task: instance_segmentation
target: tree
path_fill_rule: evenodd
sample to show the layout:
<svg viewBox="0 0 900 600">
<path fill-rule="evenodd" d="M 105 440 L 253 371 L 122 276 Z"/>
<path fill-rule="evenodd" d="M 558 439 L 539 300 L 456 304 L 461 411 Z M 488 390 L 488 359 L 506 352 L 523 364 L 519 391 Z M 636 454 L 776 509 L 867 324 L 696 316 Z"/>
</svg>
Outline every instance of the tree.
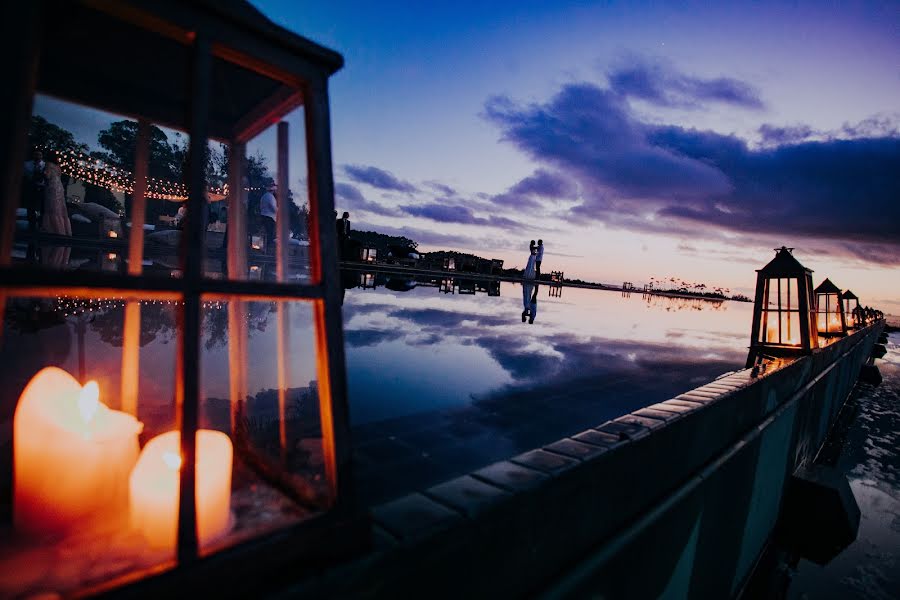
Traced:
<svg viewBox="0 0 900 600">
<path fill-rule="evenodd" d="M 180 133 L 175 134 L 175 140 L 171 143 L 166 133 L 156 126 L 150 125 L 148 172 L 149 177 L 175 183 L 182 181 L 183 166 L 187 153 L 187 146 L 183 141 Z M 138 125 L 136 121 L 124 120 L 111 123 L 108 128 L 100 131 L 98 135 L 98 142 L 104 151 L 91 154 L 116 168 L 134 172 L 135 153 Z M 147 199 L 146 223 L 155 223 L 160 214 L 174 214 L 177 209 L 178 203 L 155 199 Z M 131 196 L 126 194 L 126 215 L 131 213 Z"/>
<path fill-rule="evenodd" d="M 48 121 L 44 118 L 38 115 L 31 116 L 31 122 L 28 135 L 28 142 L 29 148 L 41 147 L 62 152 L 72 150 L 79 151 L 84 153 L 88 153 L 88 148 L 85 144 L 77 142 L 72 133 Z"/>
</svg>

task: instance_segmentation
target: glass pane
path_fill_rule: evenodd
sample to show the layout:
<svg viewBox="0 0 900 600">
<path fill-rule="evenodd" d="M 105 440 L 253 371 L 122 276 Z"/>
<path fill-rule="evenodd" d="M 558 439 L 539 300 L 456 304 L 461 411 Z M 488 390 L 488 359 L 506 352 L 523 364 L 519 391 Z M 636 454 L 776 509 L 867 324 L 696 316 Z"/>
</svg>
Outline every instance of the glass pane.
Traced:
<svg viewBox="0 0 900 600">
<path fill-rule="evenodd" d="M 817 323 L 818 331 L 831 334 L 840 333 L 843 331 L 841 318 L 841 305 L 838 294 L 817 294 Z"/>
<path fill-rule="evenodd" d="M 143 260 L 138 251 L 131 257 L 133 195 L 144 185 L 145 161 L 136 162 L 140 120 L 185 129 L 188 98 L 188 48 L 184 43 L 128 24 L 78 3 L 61 3 L 46 11 L 35 101 L 28 139 L 28 160 L 24 166 L 21 205 L 17 215 L 14 262 L 43 265 L 50 268 L 124 272 L 136 269 Z M 181 184 L 177 141 L 155 128 L 150 129 L 148 193 L 166 193 Z M 156 222 L 148 218 L 137 228 L 140 233 Z M 115 60 L 97 57 L 107 57 L 115 47 Z M 153 207 L 148 205 L 148 217 L 155 217 Z"/>
<path fill-rule="evenodd" d="M 787 310 L 798 310 L 798 291 L 797 280 L 792 278 L 780 278 L 777 283 L 780 285 L 779 294 L 781 308 Z"/>
<path fill-rule="evenodd" d="M 175 421 L 176 301 L 129 301 L 116 297 L 75 298 L 61 295 L 51 298 L 12 297 L 7 300 L 0 351 L 0 404 L 4 429 L 12 433 L 0 443 L 0 474 L 5 527 L 0 535 L 0 597 L 22 597 L 51 592 L 66 593 L 144 568 L 165 564 L 174 559 L 173 552 L 151 546 L 133 519 L 133 479 L 141 445 L 159 432 L 173 428 Z"/>
<path fill-rule="evenodd" d="M 256 279 L 310 282 L 309 229 L 305 121 L 301 92 L 296 82 L 289 84 L 217 57 L 213 63 L 211 119 L 211 138 L 207 175 L 210 187 L 206 252 L 212 260 L 206 271 L 207 276 L 235 279 Z M 282 230 L 285 238 L 283 271 L 278 269 L 279 235 Z"/>
<path fill-rule="evenodd" d="M 202 551 L 241 541 L 296 522 L 323 508 L 328 489 L 325 474 L 319 407 L 314 326 L 312 304 L 306 301 L 250 302 L 233 299 L 229 301 L 208 300 L 203 302 L 202 375 L 203 397 L 200 426 L 203 430 L 220 432 L 225 435 L 233 456 L 228 500 L 230 519 L 217 535 L 211 535 L 208 545 L 202 543 Z"/>
</svg>

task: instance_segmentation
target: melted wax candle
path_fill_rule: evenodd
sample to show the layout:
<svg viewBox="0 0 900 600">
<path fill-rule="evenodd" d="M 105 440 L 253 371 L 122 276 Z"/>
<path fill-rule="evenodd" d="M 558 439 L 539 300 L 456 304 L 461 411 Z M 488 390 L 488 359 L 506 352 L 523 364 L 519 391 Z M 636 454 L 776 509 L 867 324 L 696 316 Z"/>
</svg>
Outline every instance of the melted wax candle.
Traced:
<svg viewBox="0 0 900 600">
<path fill-rule="evenodd" d="M 18 531 L 35 535 L 65 533 L 99 518 L 108 525 L 123 516 L 127 506 L 129 474 L 137 459 L 139 451 L 138 436 L 143 426 L 132 415 L 110 409 L 99 400 L 99 388 L 96 382 L 90 381 L 83 387 L 67 372 L 56 367 L 46 367 L 36 374 L 27 385 L 18 402 L 14 418 L 14 523 Z"/>
<path fill-rule="evenodd" d="M 178 510 L 182 458 L 180 452 L 180 431 L 171 431 L 155 437 L 145 445 L 130 477 L 130 512 L 132 526 L 143 534 L 148 543 L 153 547 L 175 549 L 177 534 Z M 196 436 L 196 505 L 198 540 L 201 547 L 215 541 L 230 529 L 230 508 L 233 449 L 229 436 L 219 431 L 198 430 Z"/>
</svg>

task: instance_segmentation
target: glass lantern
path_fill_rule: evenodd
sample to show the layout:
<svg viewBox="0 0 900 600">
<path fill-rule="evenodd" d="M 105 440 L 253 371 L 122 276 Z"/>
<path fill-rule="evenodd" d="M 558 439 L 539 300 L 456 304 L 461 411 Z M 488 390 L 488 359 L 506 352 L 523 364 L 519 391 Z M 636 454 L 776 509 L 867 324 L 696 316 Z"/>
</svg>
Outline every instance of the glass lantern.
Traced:
<svg viewBox="0 0 900 600">
<path fill-rule="evenodd" d="M 846 335 L 847 330 L 841 298 L 841 290 L 827 278 L 814 290 L 816 302 L 816 321 L 818 336 L 825 338 L 842 337 Z"/>
<path fill-rule="evenodd" d="M 747 368 L 751 367 L 759 356 L 785 357 L 809 354 L 818 344 L 812 289 L 811 271 L 803 266 L 792 254 L 793 249 L 784 246 L 776 250 L 776 256 L 764 267 L 758 271 L 752 326 L 750 353 L 748 357 Z"/>
<path fill-rule="evenodd" d="M 848 328 L 858 328 L 860 324 L 859 319 L 860 308 L 859 299 L 851 290 L 847 290 L 842 294 L 843 310 L 846 324 Z"/>
<path fill-rule="evenodd" d="M 4 62 L 6 88 L 16 98 L 2 115 L 3 172 L 0 223 L 0 371 L 4 384 L 0 397 L 5 435 L 0 437 L 0 597 L 89 594 L 129 586 L 138 593 L 173 596 L 187 583 L 201 581 L 210 595 L 248 593 L 290 562 L 293 570 L 318 558 L 356 551 L 366 543 L 367 527 L 354 509 L 349 487 L 348 418 L 330 148 L 328 77 L 343 65 L 341 56 L 271 23 L 248 3 L 94 2 L 27 2 L 10 44 L 20 53 Z"/>
</svg>

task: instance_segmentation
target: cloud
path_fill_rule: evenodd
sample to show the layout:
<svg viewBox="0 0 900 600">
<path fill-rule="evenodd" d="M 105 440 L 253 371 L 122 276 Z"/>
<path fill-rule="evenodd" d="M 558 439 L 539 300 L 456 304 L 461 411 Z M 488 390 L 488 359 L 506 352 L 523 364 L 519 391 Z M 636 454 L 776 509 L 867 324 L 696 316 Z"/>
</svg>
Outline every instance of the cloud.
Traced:
<svg viewBox="0 0 900 600">
<path fill-rule="evenodd" d="M 335 185 L 335 191 L 336 199 L 343 210 L 354 211 L 364 211 L 385 216 L 395 216 L 399 214 L 399 211 L 393 208 L 384 206 L 378 203 L 366 199 L 360 190 L 351 184 L 343 182 L 337 182 Z"/>
<path fill-rule="evenodd" d="M 657 194 L 663 189 L 669 197 L 699 197 L 727 192 L 731 185 L 721 171 L 706 163 L 683 156 L 647 141 L 644 125 L 634 118 L 625 99 L 609 91 L 589 83 L 567 84 L 546 104 L 517 105 L 505 97 L 491 98 L 486 105 L 485 116 L 501 128 L 503 139 L 512 143 L 536 160 L 553 166 L 572 177 L 581 184 L 583 195 L 586 190 L 592 204 L 606 204 L 606 191 L 615 191 L 617 196 L 638 199 Z"/>
<path fill-rule="evenodd" d="M 396 330 L 358 329 L 356 330 L 346 330 L 344 333 L 344 338 L 347 345 L 351 347 L 368 347 L 377 345 L 386 342 L 398 339 L 404 335 L 404 333 Z"/>
<path fill-rule="evenodd" d="M 369 225 L 365 223 L 359 223 L 358 230 L 366 230 L 367 227 L 387 235 L 404 236 L 421 244 L 441 247 L 445 249 L 465 249 L 469 251 L 476 248 L 484 247 L 483 240 L 468 235 L 443 233 L 432 229 L 425 229 L 413 227 L 396 227 L 385 225 Z"/>
<path fill-rule="evenodd" d="M 413 193 L 418 191 L 417 187 L 406 181 L 400 179 L 389 172 L 373 166 L 353 165 L 344 165 L 343 168 L 346 174 L 355 182 L 365 184 L 383 190 L 407 193 Z"/>
<path fill-rule="evenodd" d="M 437 191 L 443 195 L 448 197 L 457 196 L 457 190 L 452 187 L 437 181 L 425 181 L 424 183 L 427 186 Z"/>
<path fill-rule="evenodd" d="M 622 95 L 589 83 L 567 83 L 546 103 L 519 104 L 504 96 L 488 99 L 484 117 L 499 127 L 503 138 L 539 163 L 575 180 L 581 192 L 581 201 L 571 212 L 622 229 L 669 233 L 703 239 L 719 239 L 725 230 L 745 234 L 828 240 L 833 252 L 881 264 L 900 264 L 900 161 L 900 139 L 898 135 L 796 142 L 751 150 L 746 141 L 730 135 L 675 126 L 647 123 L 636 116 Z M 801 130 L 771 131 L 770 136 L 786 140 L 805 133 Z M 867 127 L 884 127 L 884 120 L 876 120 Z M 848 130 L 864 131 L 855 125 Z"/>
<path fill-rule="evenodd" d="M 487 217 L 478 217 L 471 208 L 458 204 L 452 205 L 435 202 L 422 204 L 401 206 L 400 210 L 409 215 L 427 219 L 442 223 L 453 223 L 471 225 L 499 227 L 500 228 L 518 230 L 522 228 L 521 224 L 511 219 L 497 215 L 491 215 Z"/>
<path fill-rule="evenodd" d="M 706 103 L 715 102 L 752 109 L 761 109 L 765 106 L 756 88 L 745 82 L 730 77 L 702 78 L 693 76 L 680 72 L 667 62 L 658 60 L 653 61 L 637 57 L 631 57 L 608 73 L 609 86 L 612 91 L 623 96 L 637 98 L 659 106 L 683 108 L 701 108 Z"/>
<path fill-rule="evenodd" d="M 530 208 L 535 209 L 543 206 L 537 199 L 575 199 L 578 194 L 578 189 L 572 179 L 561 174 L 552 172 L 542 169 L 537 169 L 532 175 L 521 180 L 512 186 L 505 192 L 492 197 L 492 201 L 497 204 L 518 208 Z"/>
<path fill-rule="evenodd" d="M 808 125 L 800 124 L 792 126 L 777 126 L 769 124 L 763 124 L 757 129 L 761 137 L 761 142 L 765 145 L 781 145 L 803 141 L 809 139 L 818 133 Z"/>
</svg>

